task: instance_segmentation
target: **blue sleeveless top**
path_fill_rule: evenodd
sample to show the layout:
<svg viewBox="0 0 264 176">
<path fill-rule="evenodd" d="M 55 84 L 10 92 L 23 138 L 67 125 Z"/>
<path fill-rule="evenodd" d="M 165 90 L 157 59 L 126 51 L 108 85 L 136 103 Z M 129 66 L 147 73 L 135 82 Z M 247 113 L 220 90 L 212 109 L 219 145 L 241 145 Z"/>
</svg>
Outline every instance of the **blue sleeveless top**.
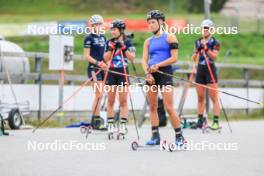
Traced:
<svg viewBox="0 0 264 176">
<path fill-rule="evenodd" d="M 167 35 L 168 34 L 164 33 L 162 35 L 157 38 L 156 39 L 153 35 L 150 39 L 149 42 L 149 60 L 148 65 L 151 66 L 159 63 L 171 57 L 169 42 L 168 44 L 167 39 Z"/>
</svg>

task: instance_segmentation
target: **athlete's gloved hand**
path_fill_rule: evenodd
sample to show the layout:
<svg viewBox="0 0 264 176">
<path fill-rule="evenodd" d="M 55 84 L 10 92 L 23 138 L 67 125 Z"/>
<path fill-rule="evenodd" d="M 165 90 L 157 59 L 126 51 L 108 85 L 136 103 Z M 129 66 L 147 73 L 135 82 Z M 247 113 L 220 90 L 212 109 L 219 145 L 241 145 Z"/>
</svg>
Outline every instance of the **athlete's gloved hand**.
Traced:
<svg viewBox="0 0 264 176">
<path fill-rule="evenodd" d="M 208 50 L 208 43 L 204 44 L 202 43 L 198 46 L 197 50 L 200 51 L 204 50 L 206 53 Z"/>
<path fill-rule="evenodd" d="M 120 49 L 125 53 L 127 50 L 128 49 L 124 43 L 123 44 L 122 42 L 121 47 Z"/>
<path fill-rule="evenodd" d="M 115 41 L 115 45 L 117 49 L 120 49 L 122 44 L 120 41 Z"/>
<path fill-rule="evenodd" d="M 145 77 L 147 83 L 151 85 L 155 84 L 155 80 L 153 76 L 149 73 L 147 73 Z"/>
<path fill-rule="evenodd" d="M 97 60 L 96 65 L 98 67 L 103 68 L 107 68 L 107 66 L 103 61 L 99 61 L 99 63 Z"/>
<path fill-rule="evenodd" d="M 156 64 L 154 65 L 153 65 L 149 68 L 149 72 L 152 73 L 157 72 L 159 70 L 159 66 Z"/>
<path fill-rule="evenodd" d="M 108 51 L 112 51 L 116 49 L 116 43 L 112 41 L 109 41 L 107 48 Z"/>
<path fill-rule="evenodd" d="M 117 41 L 116 42 L 116 48 L 119 49 L 120 49 L 124 52 L 128 51 L 127 50 L 127 48 L 125 44 L 123 43 L 125 42 Z"/>
</svg>

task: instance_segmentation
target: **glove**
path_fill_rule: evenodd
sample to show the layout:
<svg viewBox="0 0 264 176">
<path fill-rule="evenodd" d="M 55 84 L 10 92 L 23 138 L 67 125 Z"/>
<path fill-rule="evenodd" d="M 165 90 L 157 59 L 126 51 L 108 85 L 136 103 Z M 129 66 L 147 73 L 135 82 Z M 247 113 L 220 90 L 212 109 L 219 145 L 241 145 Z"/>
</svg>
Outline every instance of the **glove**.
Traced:
<svg viewBox="0 0 264 176">
<path fill-rule="evenodd" d="M 108 44 L 107 49 L 108 51 L 112 51 L 116 49 L 117 47 L 116 48 L 116 43 L 112 41 L 111 40 Z"/>
<path fill-rule="evenodd" d="M 124 43 L 123 44 L 122 42 L 121 47 L 120 49 L 125 53 L 127 50 L 128 49 Z"/>
<path fill-rule="evenodd" d="M 127 50 L 127 48 L 125 44 L 124 43 L 124 42 L 117 41 L 116 40 L 115 45 L 117 49 L 121 49 L 123 52 L 124 54 Z"/>
<path fill-rule="evenodd" d="M 208 43 L 204 44 L 202 43 L 198 46 L 197 50 L 199 51 L 204 50 L 206 53 L 208 50 Z"/>
<path fill-rule="evenodd" d="M 106 68 L 108 66 L 102 61 L 98 62 L 97 60 L 96 65 L 96 66 L 102 68 Z"/>
</svg>

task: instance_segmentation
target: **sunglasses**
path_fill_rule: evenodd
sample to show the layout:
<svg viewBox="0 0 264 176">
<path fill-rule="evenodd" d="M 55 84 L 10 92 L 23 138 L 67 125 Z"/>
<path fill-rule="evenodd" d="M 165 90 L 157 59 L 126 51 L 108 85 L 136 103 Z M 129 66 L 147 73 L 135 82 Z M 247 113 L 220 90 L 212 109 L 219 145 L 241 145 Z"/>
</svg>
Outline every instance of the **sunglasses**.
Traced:
<svg viewBox="0 0 264 176">
<path fill-rule="evenodd" d="M 209 27 L 203 27 L 203 29 L 209 30 L 211 28 Z"/>
</svg>

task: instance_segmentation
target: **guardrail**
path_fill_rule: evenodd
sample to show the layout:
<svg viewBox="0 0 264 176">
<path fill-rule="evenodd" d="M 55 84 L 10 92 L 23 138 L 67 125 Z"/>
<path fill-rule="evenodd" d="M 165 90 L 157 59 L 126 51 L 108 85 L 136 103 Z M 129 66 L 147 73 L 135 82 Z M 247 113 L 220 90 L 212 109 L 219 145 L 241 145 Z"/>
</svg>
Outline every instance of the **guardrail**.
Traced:
<svg viewBox="0 0 264 176">
<path fill-rule="evenodd" d="M 42 60 L 44 59 L 48 59 L 49 55 L 49 53 L 41 52 L 1 52 L 0 56 L 19 57 L 24 57 L 35 58 L 35 73 L 25 74 L 10 74 L 11 78 L 18 77 L 22 79 L 23 80 L 34 80 L 36 84 L 37 83 L 48 80 L 55 81 L 59 79 L 60 75 L 58 74 L 43 74 L 41 70 L 42 64 Z M 225 80 L 221 79 L 219 82 L 220 87 L 221 86 L 228 86 L 249 87 L 264 87 L 264 81 L 254 80 L 249 80 L 249 70 L 253 70 L 264 71 L 264 67 L 262 66 L 257 65 L 239 64 L 230 64 L 216 63 L 216 67 L 219 68 L 240 69 L 243 70 L 243 80 L 231 79 L 233 80 Z M 81 82 L 86 80 L 87 78 L 86 76 L 78 75 L 65 74 L 65 81 L 68 81 L 70 85 L 71 84 L 75 82 Z M 189 61 L 179 61 L 174 65 L 182 66 L 186 66 L 190 69 L 193 63 Z M 190 74 L 192 70 L 188 69 L 179 69 L 174 72 L 178 73 L 185 74 Z M 84 60 L 84 59 L 83 55 L 74 55 L 74 60 Z M 1 80 L 5 78 L 7 78 L 6 77 L 5 73 L 0 73 L 0 78 Z M 139 59 L 135 60 L 135 64 L 139 64 L 141 63 Z M 179 81 L 175 81 L 177 85 L 177 83 Z"/>
<path fill-rule="evenodd" d="M 18 74 L 10 73 L 11 81 L 13 77 L 14 78 L 21 78 L 21 80 L 32 80 L 39 85 L 39 104 L 38 119 L 42 118 L 41 117 L 41 106 L 42 102 L 41 98 L 42 86 L 43 81 L 58 81 L 60 78 L 60 74 L 56 74 L 52 73 L 53 74 L 42 73 L 42 63 L 43 59 L 48 59 L 50 53 L 38 52 L 23 52 L 25 53 L 17 52 L 0 52 L 0 56 L 19 57 L 27 57 L 35 59 L 35 66 L 34 73 L 24 74 Z M 264 67 L 259 65 L 237 64 L 230 64 L 216 63 L 216 67 L 221 68 L 235 69 L 239 69 L 243 70 L 243 79 L 238 80 L 238 79 L 219 80 L 219 85 L 222 87 L 242 87 L 246 88 L 248 92 L 250 86 L 251 87 L 264 88 L 264 81 L 258 80 L 250 80 L 249 75 L 249 70 L 253 70 L 264 71 Z M 65 74 L 64 80 L 70 84 L 74 84 L 74 82 L 82 82 L 87 80 L 87 76 L 79 75 Z M 191 68 L 193 63 L 189 61 L 179 61 L 174 65 L 181 66 L 187 66 L 187 68 Z M 190 75 L 191 69 L 179 69 L 174 72 L 184 74 L 188 76 Z M 0 80 L 5 80 L 7 76 L 5 72 L 0 72 Z M 81 55 L 74 55 L 74 60 L 84 60 L 84 57 Z M 141 63 L 139 59 L 135 61 L 136 65 Z M 179 80 L 175 80 L 175 84 L 179 84 Z M 131 79 L 132 82 L 137 82 L 137 80 Z M 247 110 L 248 113 L 249 106 Z"/>
<path fill-rule="evenodd" d="M 49 57 L 49 53 L 41 52 L 23 52 L 25 53 L 17 52 L 2 52 L 1 54 L 0 52 L 0 56 L 3 55 L 1 56 L 20 57 L 28 57 L 33 58 L 46 59 Z M 226 64 L 216 63 L 216 66 L 219 68 L 232 68 L 239 69 L 260 70 L 264 70 L 264 68 L 263 66 L 247 64 Z M 189 61 L 179 61 L 175 64 L 180 66 L 184 65 L 191 66 L 193 63 Z M 84 60 L 84 59 L 83 55 L 77 55 L 79 54 L 75 55 L 74 56 L 74 60 Z M 141 63 L 140 60 L 136 59 L 135 62 L 136 64 L 140 64 Z"/>
</svg>

